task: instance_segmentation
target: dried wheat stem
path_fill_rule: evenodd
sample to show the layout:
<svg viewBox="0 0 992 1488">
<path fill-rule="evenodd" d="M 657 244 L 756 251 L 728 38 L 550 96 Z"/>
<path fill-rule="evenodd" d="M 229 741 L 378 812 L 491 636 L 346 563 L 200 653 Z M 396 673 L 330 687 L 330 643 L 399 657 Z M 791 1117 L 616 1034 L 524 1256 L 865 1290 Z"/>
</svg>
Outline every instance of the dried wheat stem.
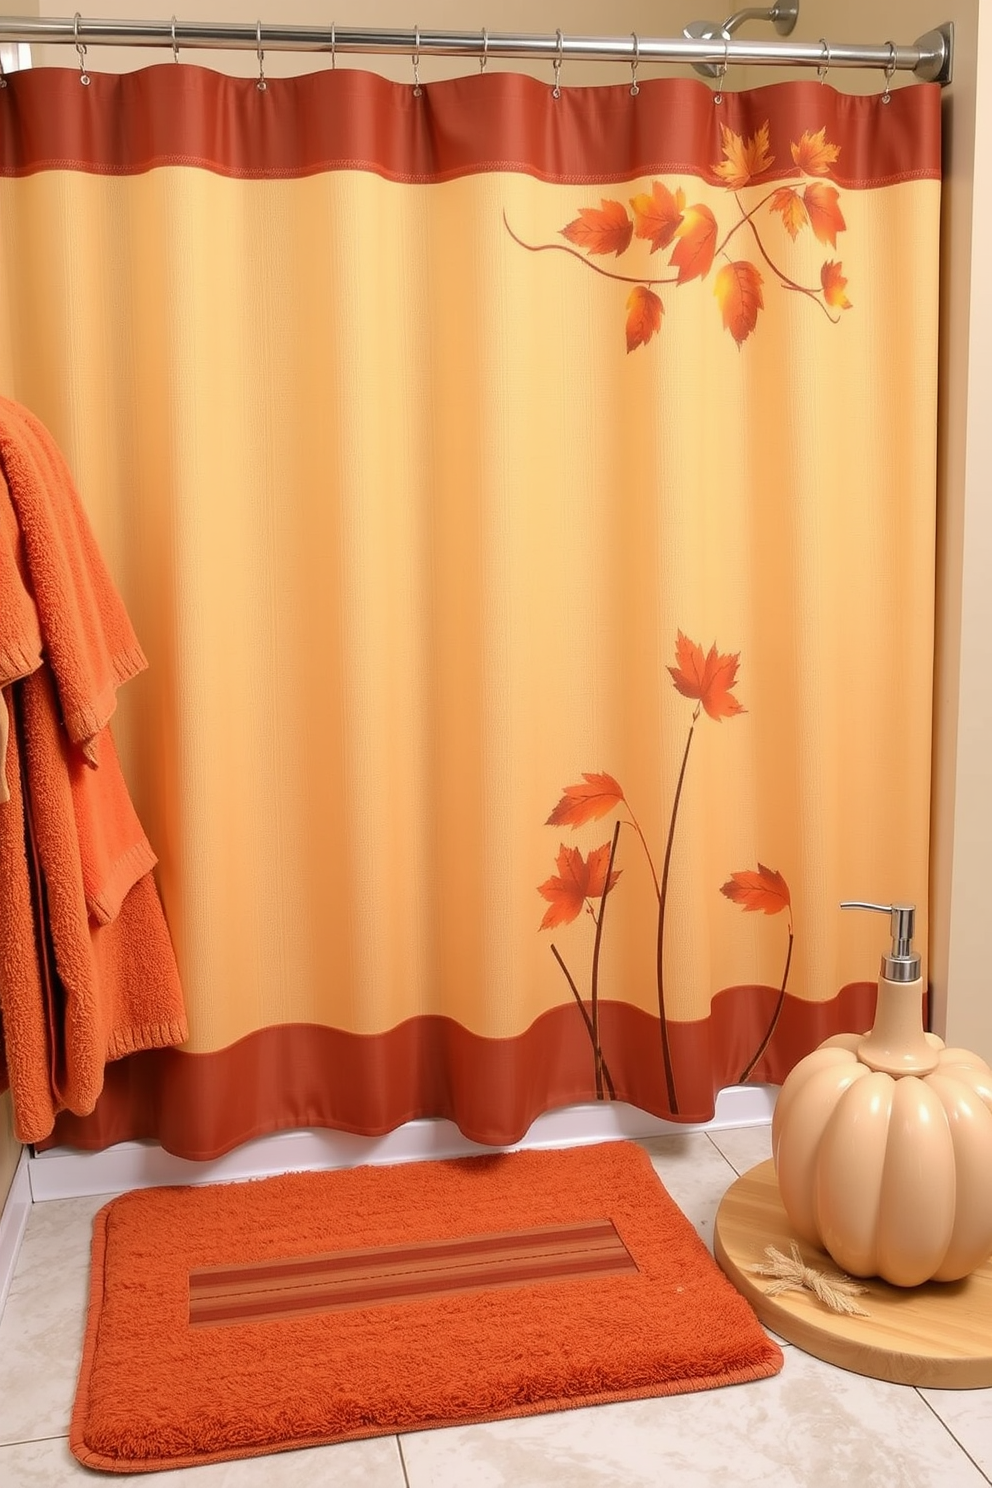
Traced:
<svg viewBox="0 0 992 1488">
<path fill-rule="evenodd" d="M 828 1276 L 804 1264 L 797 1245 L 791 1242 L 791 1258 L 784 1255 L 773 1246 L 766 1247 L 765 1252 L 770 1261 L 762 1264 L 750 1265 L 744 1269 L 756 1274 L 777 1278 L 766 1290 L 766 1295 L 773 1296 L 790 1290 L 808 1290 L 832 1311 L 842 1314 L 865 1317 L 871 1315 L 851 1300 L 853 1296 L 864 1293 L 869 1289 L 843 1275 Z"/>
</svg>

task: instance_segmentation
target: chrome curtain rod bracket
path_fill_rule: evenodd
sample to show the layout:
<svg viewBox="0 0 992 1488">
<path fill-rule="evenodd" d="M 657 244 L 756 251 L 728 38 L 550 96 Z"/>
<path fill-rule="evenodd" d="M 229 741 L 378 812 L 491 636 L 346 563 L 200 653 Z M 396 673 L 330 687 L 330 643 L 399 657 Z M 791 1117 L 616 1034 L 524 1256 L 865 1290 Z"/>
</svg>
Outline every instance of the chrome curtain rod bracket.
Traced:
<svg viewBox="0 0 992 1488">
<path fill-rule="evenodd" d="M 947 22 L 919 37 L 915 44 L 921 54 L 921 61 L 913 71 L 919 81 L 935 82 L 945 87 L 952 79 L 953 40 L 954 26 L 953 22 Z"/>
<path fill-rule="evenodd" d="M 0 16 L 0 42 L 42 45 L 137 46 L 195 49 L 290 51 L 384 55 L 388 54 L 478 58 L 484 55 L 480 32 L 419 31 L 419 47 L 412 28 L 403 30 L 264 24 L 259 35 L 258 22 L 156 21 L 85 18 L 41 18 Z M 762 41 L 699 37 L 649 38 L 637 36 L 638 64 L 734 65 L 823 67 L 823 42 Z M 830 69 L 865 68 L 884 71 L 891 61 L 896 72 L 911 72 L 919 80 L 949 84 L 952 75 L 953 25 L 950 21 L 924 34 L 913 45 L 861 44 L 830 43 Z M 550 62 L 554 59 L 632 63 L 635 51 L 632 35 L 606 37 L 566 36 L 560 49 L 556 34 L 487 33 L 485 53 L 489 60 L 520 58 Z M 739 25 L 756 14 L 769 19 L 781 35 L 795 6 L 777 5 L 770 11 L 739 11 L 727 21 Z"/>
</svg>

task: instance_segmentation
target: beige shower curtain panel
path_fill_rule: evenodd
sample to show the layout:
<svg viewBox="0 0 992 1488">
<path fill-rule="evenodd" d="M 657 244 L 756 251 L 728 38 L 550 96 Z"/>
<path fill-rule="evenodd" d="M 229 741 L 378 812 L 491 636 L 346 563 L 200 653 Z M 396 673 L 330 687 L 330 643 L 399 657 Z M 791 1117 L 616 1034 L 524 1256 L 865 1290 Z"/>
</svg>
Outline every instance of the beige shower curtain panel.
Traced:
<svg viewBox="0 0 992 1488">
<path fill-rule="evenodd" d="M 840 913 L 841 898 L 915 901 L 926 952 L 933 613 L 939 114 L 935 84 L 855 98 L 813 81 L 722 94 L 685 79 L 573 90 L 498 71 L 414 88 L 347 68 L 267 84 L 171 63 L 120 77 L 54 69 L 14 76 L 0 96 L 0 391 L 37 412 L 62 445 L 150 666 L 122 695 L 113 726 L 131 793 L 151 842 L 188 1008 L 189 1043 L 112 1062 L 96 1109 L 61 1116 L 51 1139 L 89 1147 L 146 1135 L 189 1157 L 210 1157 L 266 1130 L 322 1125 L 379 1134 L 414 1116 L 449 1116 L 473 1139 L 509 1143 L 544 1109 L 613 1098 L 683 1121 L 709 1118 L 718 1089 L 742 1080 L 777 1080 L 823 1036 L 869 1022 L 884 921 Z"/>
</svg>

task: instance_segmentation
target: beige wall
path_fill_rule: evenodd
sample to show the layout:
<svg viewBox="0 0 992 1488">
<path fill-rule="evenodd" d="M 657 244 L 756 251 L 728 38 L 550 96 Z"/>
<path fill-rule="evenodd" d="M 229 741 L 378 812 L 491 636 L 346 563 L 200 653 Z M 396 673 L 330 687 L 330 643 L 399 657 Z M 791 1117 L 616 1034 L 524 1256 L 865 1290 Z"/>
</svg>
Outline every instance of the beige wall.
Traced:
<svg viewBox="0 0 992 1488">
<path fill-rule="evenodd" d="M 977 77 L 992 77 L 992 20 L 979 21 L 979 0 L 951 0 L 941 7 L 930 0 L 802 0 L 795 39 L 910 42 L 940 21 L 953 19 L 957 33 L 954 83 L 945 93 L 946 176 L 943 219 L 942 388 L 939 434 L 938 664 L 936 693 L 930 972 L 934 987 L 936 1027 L 951 1039 L 992 1058 L 992 993 L 985 973 L 986 851 L 992 840 L 992 673 L 992 513 L 984 495 L 985 471 L 992 469 L 992 421 L 981 405 L 992 369 L 992 288 L 981 268 L 992 251 L 992 212 L 974 192 L 975 137 L 992 138 L 992 95 L 977 92 Z M 558 0 L 435 0 L 421 18 L 424 26 L 551 33 L 564 17 Z M 636 28 L 641 35 L 678 35 L 686 21 L 715 10 L 636 0 L 625 9 L 622 23 L 606 0 L 571 0 L 565 21 L 569 34 L 609 34 Z M 337 24 L 409 28 L 416 13 L 408 0 L 339 0 L 333 7 Z M 168 52 L 92 50 L 89 65 L 110 70 L 168 59 Z M 244 0 L 204 0 L 185 8 L 184 18 L 245 20 Z M 163 10 L 157 0 L 100 0 L 101 16 L 158 18 Z M 624 76 L 620 68 L 566 64 L 565 83 L 603 82 Z M 328 64 L 326 59 L 269 53 L 265 65 L 271 76 Z M 328 25 L 325 0 L 294 0 L 291 18 L 304 24 Z M 249 74 L 256 64 L 250 54 L 199 53 L 203 63 Z M 835 75 L 833 81 L 846 91 L 870 91 L 882 85 L 877 73 L 851 71 Z M 352 58 L 348 65 L 370 66 L 395 77 L 410 76 L 406 60 Z M 263 22 L 287 18 L 283 0 L 254 0 Z M 425 58 L 421 70 L 425 82 L 465 66 Z M 788 75 L 756 67 L 736 81 L 755 85 Z M 66 14 L 60 0 L 43 0 L 37 9 L 42 16 Z M 49 61 L 75 66 L 72 50 L 49 48 Z M 550 69 L 536 63 L 528 69 L 543 77 Z M 768 34 L 752 24 L 744 34 Z"/>
</svg>

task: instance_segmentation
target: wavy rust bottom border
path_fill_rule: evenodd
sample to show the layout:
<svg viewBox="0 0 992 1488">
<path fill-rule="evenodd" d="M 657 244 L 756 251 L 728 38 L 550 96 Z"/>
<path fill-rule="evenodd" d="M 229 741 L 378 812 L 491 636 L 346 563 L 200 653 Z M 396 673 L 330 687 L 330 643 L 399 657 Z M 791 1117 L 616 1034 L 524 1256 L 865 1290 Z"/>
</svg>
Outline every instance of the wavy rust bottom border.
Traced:
<svg viewBox="0 0 992 1488">
<path fill-rule="evenodd" d="M 198 1055 L 166 1050 L 131 1055 L 108 1066 L 104 1090 L 93 1114 L 82 1117 L 63 1112 L 41 1150 L 57 1145 L 97 1151 L 120 1142 L 151 1138 L 175 1156 L 209 1161 L 245 1142 L 279 1130 L 330 1128 L 379 1137 L 413 1119 L 432 1117 L 453 1120 L 468 1139 L 503 1146 L 521 1140 L 533 1120 L 544 1112 L 595 1100 L 593 1061 L 586 1028 L 573 1005 L 548 1011 L 520 1036 L 504 1039 L 482 1038 L 445 1017 L 420 1016 L 379 1035 L 360 1035 L 315 1025 L 291 1024 L 262 1029 L 221 1050 Z M 766 986 L 739 986 L 718 993 L 708 1019 L 669 1024 L 679 1108 L 673 1116 L 666 1103 L 658 1020 L 629 1004 L 606 1001 L 601 1006 L 602 1039 L 620 1099 L 654 1115 L 692 1124 L 711 1120 L 718 1091 L 735 1084 L 767 1028 L 778 990 Z M 753 1072 L 752 1082 L 779 1084 L 799 1058 L 835 1032 L 869 1029 L 874 1013 L 875 983 L 847 984 L 833 1000 L 813 1004 L 788 995 L 771 1047 Z"/>
</svg>

